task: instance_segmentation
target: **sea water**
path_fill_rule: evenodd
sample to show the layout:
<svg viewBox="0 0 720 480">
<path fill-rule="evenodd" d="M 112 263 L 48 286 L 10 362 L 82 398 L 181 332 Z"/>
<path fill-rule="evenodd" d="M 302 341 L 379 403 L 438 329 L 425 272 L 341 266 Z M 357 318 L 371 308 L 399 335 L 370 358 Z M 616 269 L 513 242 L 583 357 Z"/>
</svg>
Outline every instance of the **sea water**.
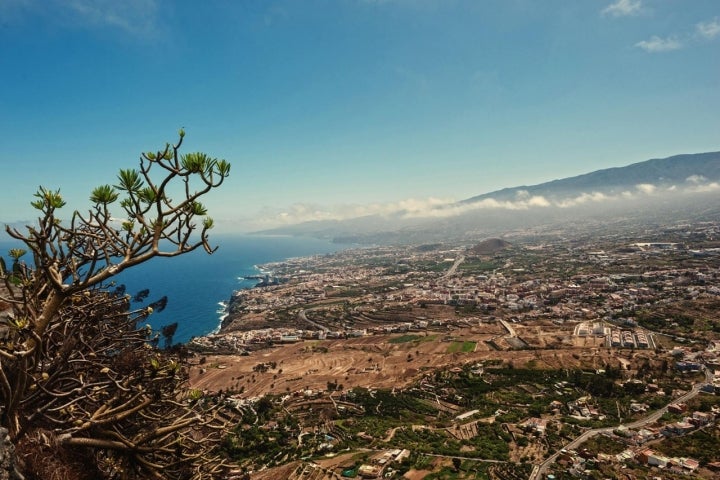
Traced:
<svg viewBox="0 0 720 480">
<path fill-rule="evenodd" d="M 277 236 L 259 236 L 213 235 L 210 243 L 219 247 L 215 253 L 208 255 L 202 248 L 187 254 L 171 258 L 156 258 L 123 272 L 114 279 L 116 284 L 125 285 L 127 293 L 132 295 L 147 288 L 150 294 L 141 302 L 133 302 L 133 307 L 141 308 L 165 296 L 169 298 L 166 308 L 149 316 L 147 321 L 155 330 L 177 321 L 178 327 L 173 339 L 174 343 L 187 342 L 191 337 L 209 334 L 217 329 L 224 314 L 224 307 L 235 290 L 252 287 L 259 281 L 245 277 L 261 274 L 258 265 L 290 258 L 334 252 L 346 247 L 319 239 Z M 4 240 L 0 242 L 0 256 L 7 258 L 7 250 L 18 245 Z"/>
</svg>

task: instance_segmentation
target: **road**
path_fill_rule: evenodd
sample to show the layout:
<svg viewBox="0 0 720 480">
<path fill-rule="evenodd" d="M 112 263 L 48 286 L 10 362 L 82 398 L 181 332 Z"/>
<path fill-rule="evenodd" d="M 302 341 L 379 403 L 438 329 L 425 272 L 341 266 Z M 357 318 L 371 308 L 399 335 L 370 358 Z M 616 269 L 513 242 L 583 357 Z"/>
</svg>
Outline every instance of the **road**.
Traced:
<svg viewBox="0 0 720 480">
<path fill-rule="evenodd" d="M 298 318 L 302 321 L 306 322 L 315 327 L 325 332 L 328 332 L 329 330 L 328 328 L 313 321 L 307 318 L 306 314 L 306 310 L 303 309 L 302 308 L 298 314 Z"/>
<path fill-rule="evenodd" d="M 465 256 L 460 255 L 455 261 L 445 274 L 444 277 L 449 277 L 455 274 L 456 271 L 460 264 L 465 260 Z"/>
<path fill-rule="evenodd" d="M 621 426 L 631 429 L 640 428 L 658 421 L 667 411 L 667 406 L 671 404 L 685 402 L 697 396 L 703 384 L 712 382 L 712 373 L 706 368 L 705 373 L 706 378 L 704 382 L 694 384 L 691 390 L 685 394 L 679 397 L 674 399 L 664 407 L 639 420 L 632 422 L 612 427 L 608 427 L 589 430 L 579 436 L 563 447 L 563 450 L 574 450 L 590 438 L 598 434 L 611 432 Z M 560 452 L 558 451 L 548 458 L 541 464 L 535 466 L 528 480 L 537 480 L 542 478 L 545 472 L 550 465 L 555 462 Z"/>
<path fill-rule="evenodd" d="M 452 459 L 456 458 L 462 460 L 474 461 L 478 462 L 491 463 L 510 463 L 506 460 L 484 459 L 485 458 L 470 457 L 456 456 L 437 454 L 425 453 L 421 453 L 421 455 L 443 458 L 448 458 Z"/>
<path fill-rule="evenodd" d="M 508 332 L 511 338 L 512 337 L 517 337 L 516 333 L 513 328 L 509 323 L 504 320 L 501 319 L 500 322 L 503 326 Z"/>
</svg>

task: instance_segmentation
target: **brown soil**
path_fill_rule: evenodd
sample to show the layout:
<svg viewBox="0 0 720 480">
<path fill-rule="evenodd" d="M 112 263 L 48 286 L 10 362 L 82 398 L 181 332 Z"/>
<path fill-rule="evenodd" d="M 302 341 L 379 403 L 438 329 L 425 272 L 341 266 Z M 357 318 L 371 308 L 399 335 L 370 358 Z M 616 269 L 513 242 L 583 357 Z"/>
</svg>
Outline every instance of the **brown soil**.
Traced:
<svg viewBox="0 0 720 480">
<path fill-rule="evenodd" d="M 495 350 L 487 342 L 491 340 L 503 348 L 503 338 L 497 334 L 482 333 L 483 327 L 470 327 L 455 330 L 449 334 L 429 332 L 428 338 L 404 343 L 389 343 L 399 335 L 378 335 L 344 340 L 308 341 L 257 351 L 248 356 L 232 355 L 208 355 L 203 365 L 193 366 L 190 371 L 191 387 L 214 391 L 230 389 L 236 391 L 243 390 L 243 397 L 260 396 L 267 393 L 282 394 L 308 389 L 325 391 L 329 382 L 336 383 L 346 389 L 358 386 L 380 388 L 405 387 L 421 377 L 424 372 L 488 360 L 501 360 L 517 367 L 532 366 L 536 368 L 601 368 L 607 363 L 617 365 L 616 352 L 603 348 L 588 349 L 588 345 L 576 346 L 576 339 L 564 332 L 552 332 L 564 336 L 564 349 L 530 350 Z M 473 341 L 477 344 L 474 352 L 449 352 L 454 341 Z M 262 373 L 253 371 L 255 365 L 276 363 L 276 368 Z M 518 334 L 526 335 L 528 328 Z"/>
<path fill-rule="evenodd" d="M 432 471 L 426 470 L 416 470 L 412 469 L 414 470 L 410 470 L 404 474 L 403 478 L 407 479 L 408 480 L 421 480 L 425 478 L 425 476 L 426 476 L 432 473 Z"/>
</svg>

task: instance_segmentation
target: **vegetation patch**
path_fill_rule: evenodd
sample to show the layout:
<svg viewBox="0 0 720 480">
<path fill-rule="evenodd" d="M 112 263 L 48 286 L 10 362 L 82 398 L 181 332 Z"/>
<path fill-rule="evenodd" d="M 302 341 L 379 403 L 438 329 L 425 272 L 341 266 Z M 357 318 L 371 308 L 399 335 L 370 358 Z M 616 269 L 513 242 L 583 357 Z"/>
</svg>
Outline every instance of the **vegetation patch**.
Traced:
<svg viewBox="0 0 720 480">
<path fill-rule="evenodd" d="M 473 352 L 476 346 L 476 342 L 472 341 L 465 341 L 461 342 L 452 342 L 449 346 L 447 350 L 448 353 L 456 353 L 460 352 L 464 353 Z"/>
<path fill-rule="evenodd" d="M 435 340 L 437 336 L 435 335 L 429 335 L 427 336 L 423 335 L 411 334 L 408 334 L 390 339 L 387 343 L 395 344 L 399 344 L 413 342 L 426 342 Z"/>
<path fill-rule="evenodd" d="M 627 448 L 623 443 L 604 435 L 597 435 L 587 440 L 582 446 L 593 454 L 602 453 L 613 455 L 618 454 Z"/>
<path fill-rule="evenodd" d="M 689 435 L 666 439 L 659 443 L 654 445 L 655 450 L 670 456 L 681 457 L 688 457 L 696 459 L 703 464 L 716 461 L 720 456 L 720 430 L 716 429 L 703 429 Z"/>
</svg>

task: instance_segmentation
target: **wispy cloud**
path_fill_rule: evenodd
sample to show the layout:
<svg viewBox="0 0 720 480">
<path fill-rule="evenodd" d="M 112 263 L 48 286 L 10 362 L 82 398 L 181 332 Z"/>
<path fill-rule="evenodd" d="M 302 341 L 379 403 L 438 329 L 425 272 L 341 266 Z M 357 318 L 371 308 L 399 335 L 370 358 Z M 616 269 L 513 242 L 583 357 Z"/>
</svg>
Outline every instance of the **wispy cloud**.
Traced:
<svg viewBox="0 0 720 480">
<path fill-rule="evenodd" d="M 672 51 L 681 49 L 691 45 L 713 40 L 720 37 L 720 17 L 716 17 L 709 21 L 696 23 L 693 32 L 686 32 L 681 35 L 672 35 L 665 38 L 653 36 L 649 39 L 638 42 L 634 45 L 650 53 L 659 53 Z"/>
<path fill-rule="evenodd" d="M 684 47 L 684 43 L 680 39 L 675 36 L 671 36 L 666 38 L 662 38 L 657 36 L 652 36 L 650 39 L 641 41 L 636 43 L 635 46 L 651 53 L 659 53 L 678 50 Z"/>
<path fill-rule="evenodd" d="M 125 0 L 121 1 L 111 0 L 73 0 L 69 2 L 61 2 L 61 5 L 65 5 L 86 22 L 99 27 L 114 27 L 133 34 L 146 34 L 151 33 L 156 23 L 158 8 L 156 0 Z"/>
<path fill-rule="evenodd" d="M 720 35 L 720 17 L 716 17 L 710 21 L 697 23 L 695 31 L 697 35 L 702 38 L 709 40 L 714 38 Z"/>
<path fill-rule="evenodd" d="M 454 3 L 455 0 L 357 0 L 358 3 L 368 5 L 400 5 L 405 7 L 418 8 L 433 8 L 439 6 L 444 6 L 450 3 Z"/>
<path fill-rule="evenodd" d="M 423 217 L 428 212 L 454 205 L 456 200 L 431 197 L 424 199 L 405 199 L 397 202 L 379 203 L 373 203 L 364 205 L 350 204 L 342 204 L 329 207 L 313 204 L 297 203 L 281 210 L 264 210 L 261 214 L 264 223 L 268 225 L 287 225 L 311 221 L 336 220 L 343 220 L 375 215 L 387 217 L 395 215 L 400 215 L 408 217 Z"/>
<path fill-rule="evenodd" d="M 13 18 L 20 18 L 32 14 L 43 16 L 64 27 L 79 28 L 114 28 L 134 36 L 152 36 L 156 31 L 159 23 L 158 18 L 160 9 L 157 0 L 0 0 L 0 10 L 5 15 L 12 14 Z"/>
<path fill-rule="evenodd" d="M 642 10 L 642 4 L 641 0 L 618 0 L 604 8 L 601 13 L 604 15 L 608 15 L 616 17 L 627 16 L 632 16 L 640 14 Z"/>
</svg>

